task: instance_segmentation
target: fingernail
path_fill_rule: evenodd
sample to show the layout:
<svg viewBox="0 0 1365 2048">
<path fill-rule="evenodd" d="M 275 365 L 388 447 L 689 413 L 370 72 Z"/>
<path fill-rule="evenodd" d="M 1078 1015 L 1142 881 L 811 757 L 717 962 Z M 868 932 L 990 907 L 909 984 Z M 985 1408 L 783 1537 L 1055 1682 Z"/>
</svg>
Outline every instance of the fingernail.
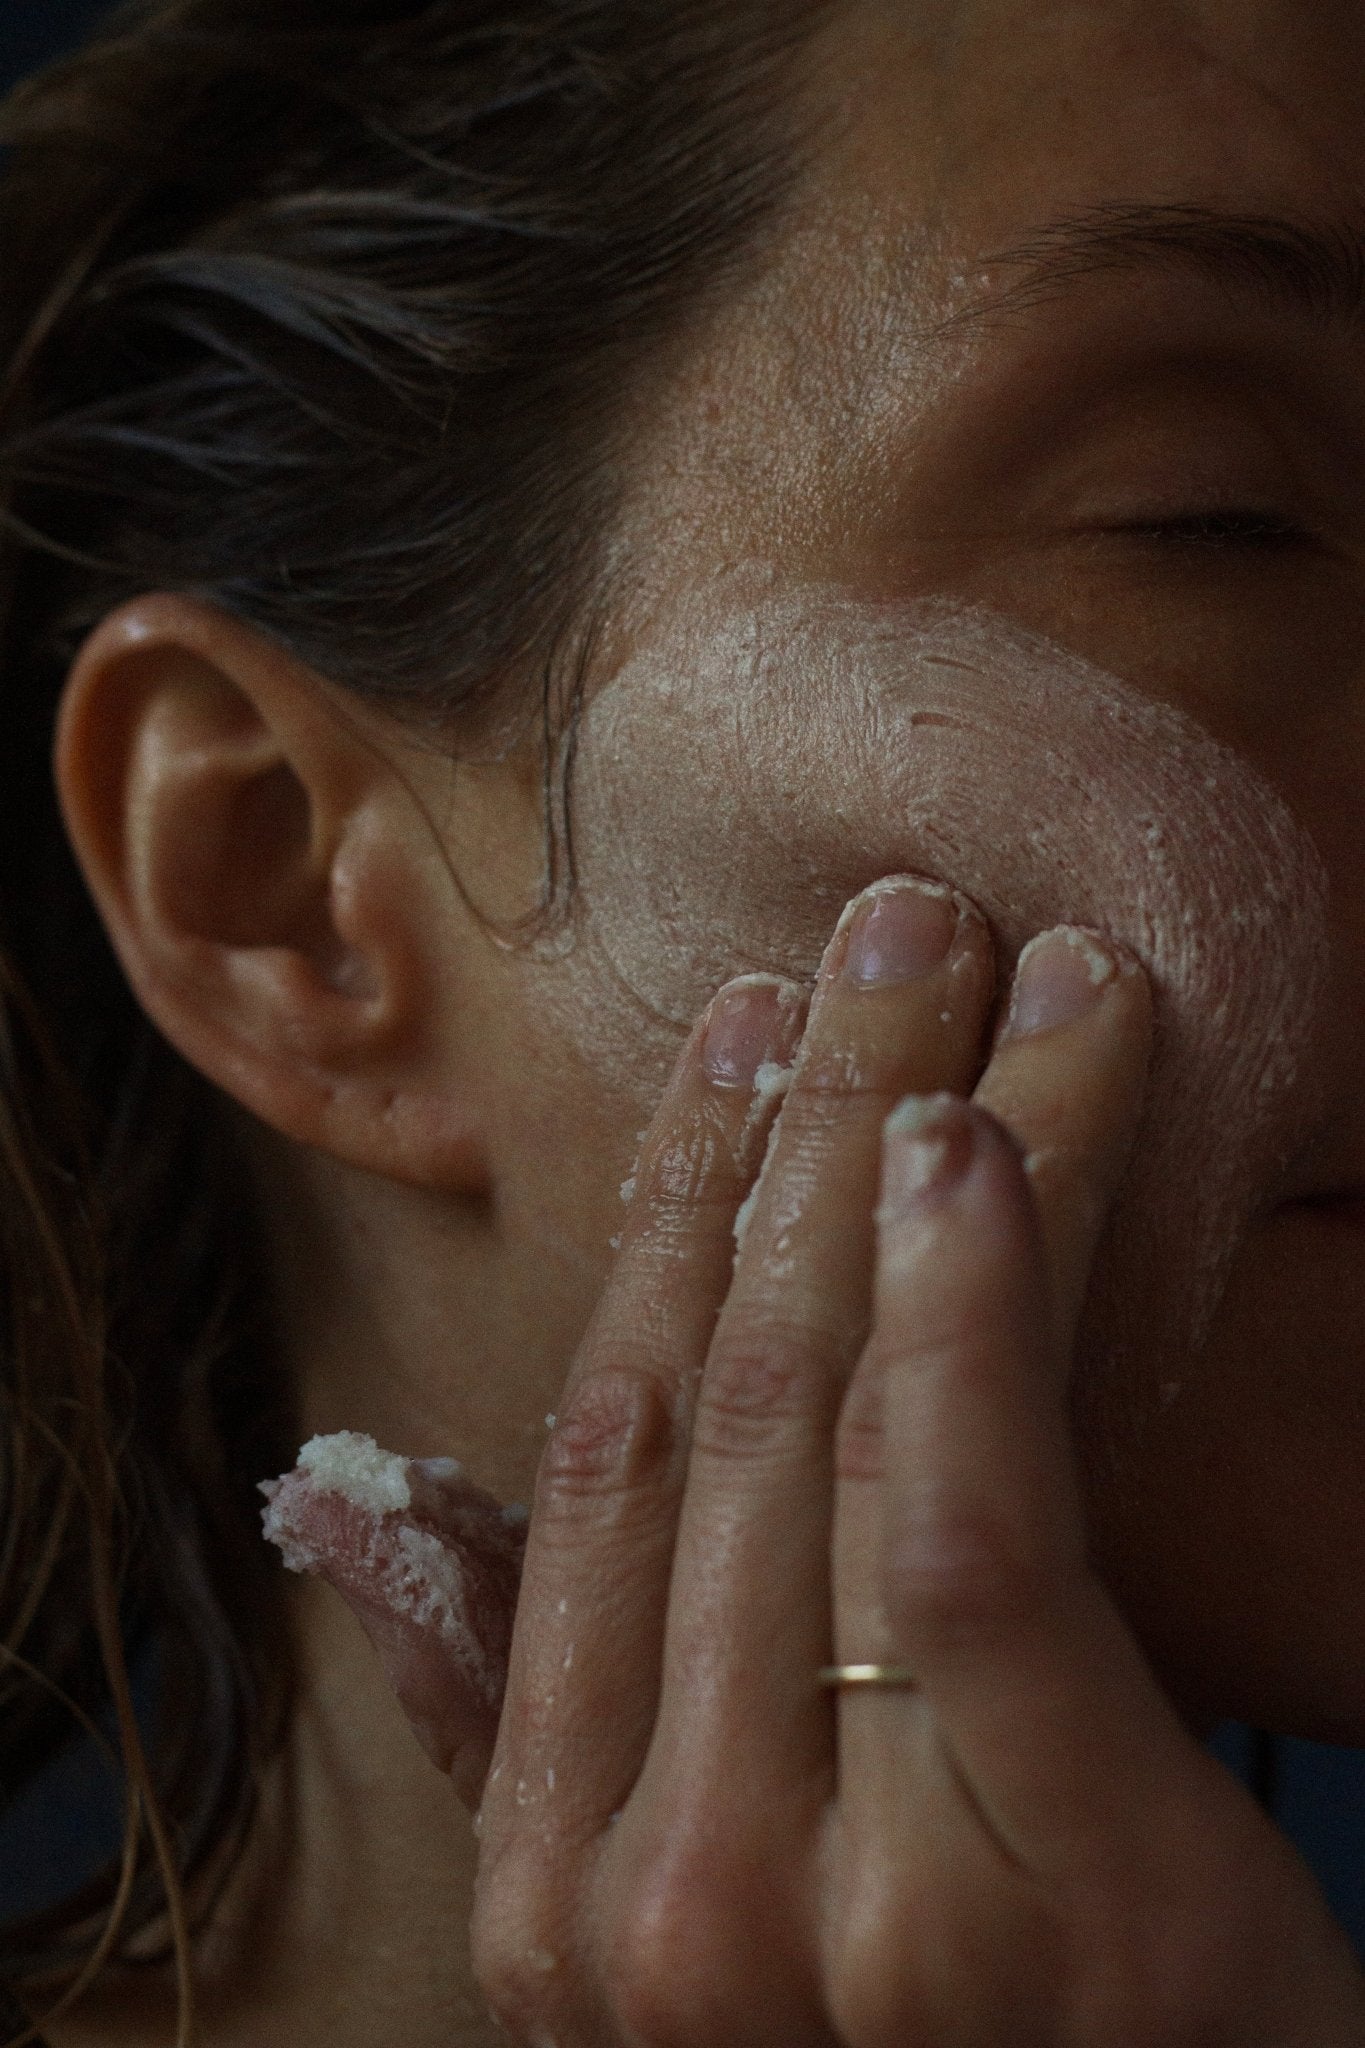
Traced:
<svg viewBox="0 0 1365 2048">
<path fill-rule="evenodd" d="M 708 1078 L 719 1086 L 753 1089 L 761 1066 L 770 1063 L 785 1063 L 791 1059 L 799 1041 L 803 1022 L 804 996 L 797 984 L 772 976 L 739 977 L 722 988 L 712 1001 L 703 1036 L 700 1062 Z"/>
<path fill-rule="evenodd" d="M 970 1115 L 962 1099 L 943 1093 L 905 1097 L 885 1122 L 879 1223 L 893 1222 L 948 1191 L 962 1179 L 970 1164 L 974 1148 L 974 1131 Z"/>
<path fill-rule="evenodd" d="M 1044 1031 L 1072 1022 L 1092 1007 L 1115 976 L 1117 964 L 1111 952 L 1091 934 L 1077 927 L 1063 926 L 1035 937 L 1020 953 L 1007 1020 L 1001 1040 Z"/>
<path fill-rule="evenodd" d="M 921 978 L 942 964 L 947 957 L 959 927 L 959 910 L 952 891 L 938 882 L 898 878 L 878 883 L 856 900 L 847 916 L 844 953 L 839 969 L 845 979 L 863 987 L 884 986 Z"/>
</svg>

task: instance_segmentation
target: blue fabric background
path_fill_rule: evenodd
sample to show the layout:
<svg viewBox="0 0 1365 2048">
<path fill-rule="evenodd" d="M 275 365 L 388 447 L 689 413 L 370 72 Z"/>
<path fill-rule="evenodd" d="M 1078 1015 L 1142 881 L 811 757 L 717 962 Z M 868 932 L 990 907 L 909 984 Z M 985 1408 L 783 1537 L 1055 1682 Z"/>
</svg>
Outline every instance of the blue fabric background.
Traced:
<svg viewBox="0 0 1365 2048">
<path fill-rule="evenodd" d="M 6 89 L 44 61 L 79 41 L 85 30 L 109 8 L 98 0 L 0 0 L 0 92 Z"/>
<path fill-rule="evenodd" d="M 1333 1747 L 1280 1736 L 1269 1741 L 1271 1786 L 1268 1808 L 1311 1866 L 1335 1915 L 1345 1927 L 1365 1964 L 1365 1750 Z M 1215 1733 L 1208 1747 L 1244 1782 L 1255 1785 L 1255 1735 L 1241 1724 L 1227 1723 Z"/>
</svg>

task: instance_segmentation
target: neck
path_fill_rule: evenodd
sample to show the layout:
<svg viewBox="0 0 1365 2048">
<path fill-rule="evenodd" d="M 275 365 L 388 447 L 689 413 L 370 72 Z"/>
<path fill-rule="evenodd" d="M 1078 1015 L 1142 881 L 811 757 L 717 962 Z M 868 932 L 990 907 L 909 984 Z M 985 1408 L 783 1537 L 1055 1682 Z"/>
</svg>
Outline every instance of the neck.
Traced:
<svg viewBox="0 0 1365 2048">
<path fill-rule="evenodd" d="M 196 1946 L 197 2048 L 371 2048 L 375 2041 L 402 2040 L 406 2048 L 490 2048 L 499 2037 L 470 1978 L 467 1939 L 477 1847 L 468 1813 L 422 1753 L 385 1683 L 370 1644 L 339 1598 L 318 1581 L 289 1582 L 298 1671 L 297 1697 L 284 1748 L 267 1768 L 252 1836 Z M 170 1971 L 119 1973 L 48 2033 L 53 2048 L 139 2048 L 150 2039 L 175 2039 L 175 1996 Z"/>
<path fill-rule="evenodd" d="M 277 2035 L 303 2048 L 400 2039 L 413 2048 L 485 2048 L 494 2031 L 469 1977 L 467 1939 L 476 1851 L 470 1819 L 451 1788 L 421 1753 L 359 1625 L 329 1588 L 309 1579 L 291 1589 L 299 1657 L 299 1695 L 286 1750 L 272 1771 L 256 1839 L 204 1956 L 205 2005 L 232 2015 L 232 2030 L 206 2031 L 205 2048 L 245 2048 Z"/>
</svg>

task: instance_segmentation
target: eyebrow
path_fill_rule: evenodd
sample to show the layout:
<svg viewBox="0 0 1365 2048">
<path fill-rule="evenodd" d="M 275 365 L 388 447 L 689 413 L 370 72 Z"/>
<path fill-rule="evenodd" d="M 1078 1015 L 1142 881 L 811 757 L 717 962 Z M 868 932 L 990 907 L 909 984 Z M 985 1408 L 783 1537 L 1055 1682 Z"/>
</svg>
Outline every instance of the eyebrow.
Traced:
<svg viewBox="0 0 1365 2048">
<path fill-rule="evenodd" d="M 1043 304 L 1096 276 L 1164 270 L 1192 274 L 1243 297 L 1252 296 L 1328 326 L 1365 329 L 1365 230 L 1345 224 L 1321 224 L 1280 216 L 1222 211 L 1191 204 L 1107 205 L 1049 223 L 1023 241 L 985 257 L 981 270 L 1020 269 L 1023 274 L 942 322 L 934 331 L 944 336 Z"/>
</svg>

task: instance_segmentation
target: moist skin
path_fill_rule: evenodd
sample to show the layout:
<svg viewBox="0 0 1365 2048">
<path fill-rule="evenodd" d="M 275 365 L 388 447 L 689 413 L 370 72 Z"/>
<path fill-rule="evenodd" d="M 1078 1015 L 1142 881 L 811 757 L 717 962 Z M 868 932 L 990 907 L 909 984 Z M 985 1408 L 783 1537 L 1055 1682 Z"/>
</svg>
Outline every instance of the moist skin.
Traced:
<svg viewBox="0 0 1365 2048">
<path fill-rule="evenodd" d="M 866 604 L 829 588 L 775 590 L 760 571 L 739 570 L 725 589 L 690 599 L 593 698 L 578 734 L 573 802 L 579 887 L 573 948 L 555 962 L 560 1027 L 601 1074 L 646 1075 L 656 1092 L 687 1027 L 723 980 L 753 969 L 810 977 L 849 896 L 884 874 L 914 870 L 966 891 L 992 923 L 1004 986 L 1024 943 L 1058 921 L 1092 925 L 1126 943 L 1150 974 L 1157 1022 L 1148 1096 L 1134 1154 L 1097 1255 L 1079 1359 L 1110 1362 L 1104 1378 L 1170 1402 L 1206 1334 L 1240 1236 L 1319 1116 L 1312 1053 L 1328 982 L 1327 879 L 1315 848 L 1266 781 L 1189 717 L 1001 616 L 947 602 Z"/>
</svg>

